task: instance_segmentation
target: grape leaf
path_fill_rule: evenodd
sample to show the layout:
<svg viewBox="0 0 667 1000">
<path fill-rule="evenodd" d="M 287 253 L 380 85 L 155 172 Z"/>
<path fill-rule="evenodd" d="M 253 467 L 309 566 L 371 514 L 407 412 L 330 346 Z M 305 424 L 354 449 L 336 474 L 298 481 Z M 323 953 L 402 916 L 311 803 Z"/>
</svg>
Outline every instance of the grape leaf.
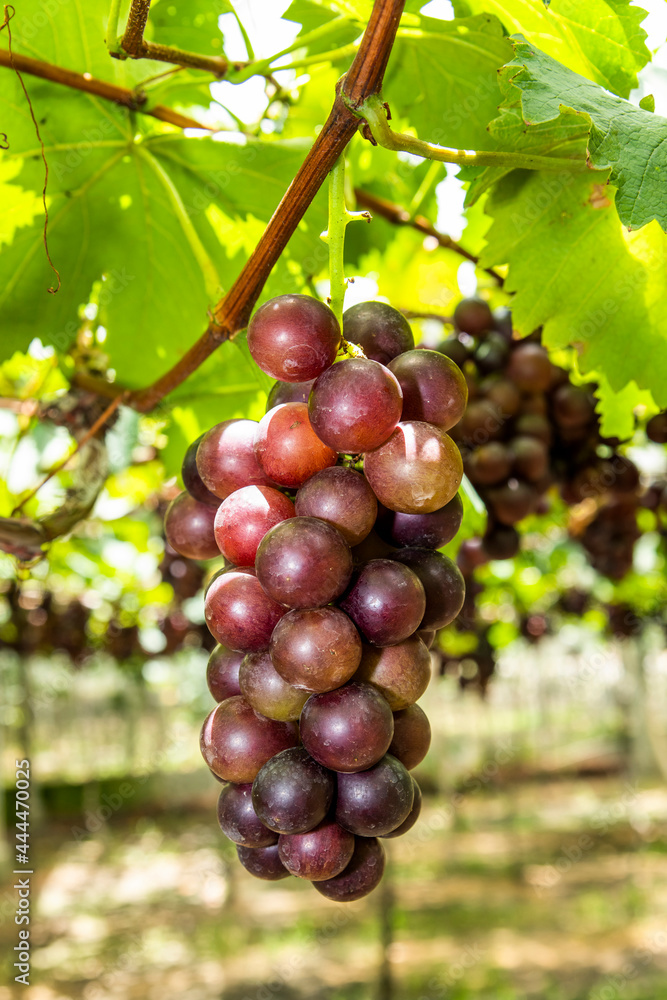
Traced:
<svg viewBox="0 0 667 1000">
<path fill-rule="evenodd" d="M 598 401 L 597 410 L 601 419 L 600 432 L 603 437 L 617 437 L 622 440 L 627 440 L 631 438 L 635 430 L 635 410 L 640 407 L 647 408 L 653 412 L 656 408 L 651 393 L 647 390 L 639 389 L 635 381 L 631 380 L 617 392 L 613 390 L 605 376 L 598 374 L 596 378 L 597 383 L 596 396 Z"/>
<path fill-rule="evenodd" d="M 461 20 L 445 21 L 423 16 L 410 18 L 409 26 L 401 27 L 388 67 L 383 92 L 391 107 L 393 114 L 408 119 L 420 138 L 448 146 L 473 149 L 493 149 L 497 145 L 487 131 L 488 122 L 496 116 L 501 97 L 496 72 L 511 56 L 511 46 L 498 19 L 488 14 Z"/>
<path fill-rule="evenodd" d="M 512 302 L 514 326 L 524 336 L 542 325 L 544 345 L 555 350 L 572 344 L 579 352 L 579 367 L 583 374 L 604 373 L 613 392 L 618 393 L 633 380 L 641 390 L 649 390 L 659 407 L 667 406 L 667 319 L 665 314 L 667 239 L 655 222 L 638 232 L 625 234 L 612 204 L 613 190 L 585 174 L 550 175 L 540 172 L 516 171 L 503 178 L 487 198 L 487 212 L 494 218 L 481 259 L 482 266 L 509 264 L 504 290 L 515 293 Z"/>
<path fill-rule="evenodd" d="M 485 12 L 497 15 L 509 32 L 522 34 L 531 42 L 538 44 L 541 50 L 575 72 L 588 77 L 619 96 L 627 98 L 633 88 L 637 87 L 637 72 L 652 58 L 645 43 L 646 33 L 640 26 L 647 12 L 625 0 L 588 0 L 584 3 L 573 0 L 554 0 L 548 8 L 527 0 L 453 0 L 457 17 Z"/>
<path fill-rule="evenodd" d="M 357 12 L 350 5 L 328 4 L 317 3 L 312 0 L 293 0 L 283 16 L 286 20 L 298 22 L 302 27 L 298 35 L 304 35 L 335 20 L 337 25 L 321 39 L 308 45 L 309 55 L 329 51 L 352 42 L 362 33 L 365 23 L 365 17 Z"/>
<path fill-rule="evenodd" d="M 590 121 L 588 148 L 591 164 L 600 169 L 611 167 L 610 181 L 617 187 L 616 205 L 621 221 L 630 228 L 640 228 L 655 219 L 667 230 L 667 209 L 662 180 L 667 169 L 667 119 L 651 113 L 605 91 L 598 85 L 571 71 L 522 40 L 516 40 L 515 59 L 502 71 L 507 95 L 503 108 L 516 107 L 516 90 L 520 91 L 522 116 L 529 136 L 535 126 L 545 128 L 548 136 L 571 124 L 573 110 Z M 502 116 L 490 125 L 491 133 L 502 135 L 506 116 Z"/>
<path fill-rule="evenodd" d="M 223 55 L 223 37 L 218 25 L 219 15 L 230 12 L 230 4 L 224 0 L 163 0 L 151 5 L 146 34 L 148 40 L 208 55 Z"/>
</svg>

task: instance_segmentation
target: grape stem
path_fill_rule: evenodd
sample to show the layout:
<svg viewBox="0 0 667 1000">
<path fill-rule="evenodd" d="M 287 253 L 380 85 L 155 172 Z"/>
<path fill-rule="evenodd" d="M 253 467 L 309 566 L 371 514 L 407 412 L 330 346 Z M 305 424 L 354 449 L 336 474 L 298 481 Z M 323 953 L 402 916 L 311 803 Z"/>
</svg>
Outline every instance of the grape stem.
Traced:
<svg viewBox="0 0 667 1000">
<path fill-rule="evenodd" d="M 517 168 L 536 170 L 560 170 L 565 169 L 577 171 L 589 169 L 586 159 L 544 156 L 504 151 L 474 151 L 448 148 L 426 142 L 406 133 L 394 132 L 388 124 L 388 110 L 380 94 L 373 94 L 355 108 L 349 108 L 362 120 L 360 131 L 375 144 L 393 151 L 403 151 L 428 159 L 464 166 L 481 166 Z"/>
<path fill-rule="evenodd" d="M 342 154 L 336 162 L 329 176 L 328 203 L 328 230 L 320 236 L 329 246 L 329 264 L 330 286 L 329 304 L 341 328 L 345 293 L 347 283 L 344 272 L 344 244 L 346 227 L 350 222 L 361 219 L 370 222 L 372 217 L 368 211 L 351 212 L 346 208 L 345 193 L 345 158 Z"/>
</svg>

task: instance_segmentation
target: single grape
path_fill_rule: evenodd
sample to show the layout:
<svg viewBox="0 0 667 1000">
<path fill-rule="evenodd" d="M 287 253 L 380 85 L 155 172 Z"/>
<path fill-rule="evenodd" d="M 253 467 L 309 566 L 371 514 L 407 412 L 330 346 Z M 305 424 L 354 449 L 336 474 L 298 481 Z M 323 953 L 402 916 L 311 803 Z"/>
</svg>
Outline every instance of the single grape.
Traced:
<svg viewBox="0 0 667 1000">
<path fill-rule="evenodd" d="M 360 346 L 368 358 L 385 365 L 395 357 L 403 352 L 414 348 L 414 338 L 407 320 L 400 312 L 389 305 L 381 302 L 369 301 L 356 304 L 343 313 L 343 335 L 346 340 Z"/>
<path fill-rule="evenodd" d="M 171 501 L 165 514 L 164 527 L 167 541 L 175 551 L 187 558 L 202 560 L 207 560 L 219 555 L 219 550 L 215 541 L 214 524 L 216 509 L 193 498 L 188 492 L 184 491 Z"/>
<path fill-rule="evenodd" d="M 566 427 L 579 427 L 590 423 L 595 418 L 595 397 L 583 388 L 564 383 L 557 387 L 551 396 L 554 419 L 559 426 Z"/>
<path fill-rule="evenodd" d="M 287 488 L 298 488 L 312 476 L 323 469 L 335 465 L 337 458 L 336 452 L 323 443 L 312 428 L 308 414 L 307 403 L 293 402 L 278 405 L 264 415 L 258 427 L 255 445 L 256 456 L 263 470 L 276 483 Z"/>
<path fill-rule="evenodd" d="M 351 902 L 362 898 L 375 889 L 381 880 L 385 865 L 385 854 L 381 843 L 375 838 L 356 837 L 355 842 L 355 849 L 350 863 L 340 874 L 330 879 L 314 882 L 315 889 L 327 898 L 337 902 Z"/>
<path fill-rule="evenodd" d="M 255 711 L 268 718 L 280 721 L 297 721 L 309 695 L 307 691 L 299 690 L 286 682 L 276 670 L 268 651 L 248 653 L 243 659 L 239 673 L 239 684 L 243 695 Z"/>
<path fill-rule="evenodd" d="M 232 570 L 222 574 L 211 583 L 205 597 L 205 619 L 209 629 L 217 641 L 235 650 L 246 652 L 257 651 L 268 648 L 273 629 L 285 612 L 285 608 L 270 597 L 263 589 L 258 579 L 250 571 Z"/>
<path fill-rule="evenodd" d="M 499 406 L 489 399 L 479 399 L 472 402 L 468 407 L 460 423 L 457 428 L 463 441 L 470 446 L 477 445 L 483 445 L 502 437 L 507 418 L 503 414 Z"/>
<path fill-rule="evenodd" d="M 393 646 L 376 647 L 364 644 L 360 665 L 354 680 L 369 683 L 379 690 L 394 711 L 405 708 L 419 699 L 427 688 L 431 674 L 431 660 L 430 653 L 421 639 L 417 636 L 412 636 Z"/>
<path fill-rule="evenodd" d="M 345 359 L 331 367 L 318 378 L 310 395 L 308 406 L 310 421 L 315 432 L 322 441 L 336 452 L 355 454 L 376 448 L 386 441 L 401 418 L 402 394 L 398 381 L 388 368 L 375 361 L 364 359 Z"/>
<path fill-rule="evenodd" d="M 396 376 L 403 394 L 402 421 L 413 420 L 434 424 L 446 431 L 459 422 L 464 413 L 468 397 L 468 388 L 463 374 L 456 364 L 443 354 L 429 350 L 413 350 L 400 355 L 389 364 L 389 370 Z"/>
<path fill-rule="evenodd" d="M 241 694 L 239 682 L 239 669 L 244 653 L 230 649 L 218 643 L 211 653 L 208 661 L 206 674 L 207 684 L 210 692 L 216 701 L 220 702 L 235 695 Z"/>
<path fill-rule="evenodd" d="M 379 501 L 391 510 L 413 514 L 437 511 L 452 499 L 461 484 L 463 469 L 459 451 L 452 439 L 434 425 L 418 421 L 400 422 L 389 439 L 382 446 L 364 455 L 364 472 Z"/>
<path fill-rule="evenodd" d="M 254 809 L 264 825 L 281 834 L 305 833 L 319 824 L 327 814 L 335 791 L 335 776 L 311 757 L 304 748 L 299 747 L 280 752 L 263 766 L 253 782 L 252 797 Z"/>
<path fill-rule="evenodd" d="M 512 453 L 504 444 L 491 440 L 488 444 L 483 444 L 472 452 L 465 463 L 466 474 L 474 485 L 491 485 L 501 482 L 506 479 L 512 468 Z"/>
<path fill-rule="evenodd" d="M 323 303 L 308 296 L 296 294 L 284 294 L 268 301 L 255 312 L 248 326 L 247 335 L 248 348 L 258 367 L 275 379 L 291 382 L 301 382 L 315 378 L 333 363 L 341 340 L 340 327 L 333 312 Z"/>
<path fill-rule="evenodd" d="M 237 490 L 231 494 L 220 504 L 215 517 L 215 537 L 221 552 L 230 562 L 238 566 L 253 566 L 259 544 L 268 530 L 276 524 L 293 516 L 295 511 L 293 502 L 282 493 L 270 487 L 256 486 L 247 486 Z"/>
<path fill-rule="evenodd" d="M 402 764 L 392 756 L 386 755 L 370 769 L 355 773 L 342 773 L 338 775 L 337 797 L 335 817 L 338 824 L 358 836 L 370 837 L 386 835 L 403 823 L 412 809 L 414 794 L 412 778 Z"/>
<path fill-rule="evenodd" d="M 440 629 L 451 623 L 458 614 L 461 609 L 465 595 L 465 583 L 458 567 L 443 553 L 414 548 L 401 550 L 395 554 L 395 558 L 411 568 L 421 580 L 426 596 L 426 609 L 420 628 Z"/>
<path fill-rule="evenodd" d="M 354 852 L 355 836 L 331 820 L 325 820 L 312 830 L 302 834 L 280 835 L 279 842 L 279 855 L 282 862 L 291 874 L 314 882 L 329 879 L 341 873 L 348 865 Z"/>
<path fill-rule="evenodd" d="M 217 811 L 218 822 L 222 831 L 232 842 L 246 847 L 257 848 L 270 846 L 278 842 L 278 835 L 264 826 L 257 815 L 252 804 L 252 783 L 234 784 L 229 783 L 222 789 L 218 800 Z"/>
<path fill-rule="evenodd" d="M 265 413 L 281 404 L 292 402 L 300 402 L 307 403 L 310 392 L 314 383 L 315 379 L 311 379 L 303 382 L 290 382 L 278 381 L 274 383 L 268 395 Z"/>
<path fill-rule="evenodd" d="M 655 443 L 663 444 L 667 443 L 667 411 L 654 415 L 647 423 L 646 428 L 646 433 L 649 440 Z"/>
<path fill-rule="evenodd" d="M 421 812 L 422 804 L 422 794 L 419 786 L 415 779 L 411 775 L 413 786 L 413 805 L 406 819 L 395 829 L 389 833 L 384 835 L 384 839 L 392 839 L 401 836 L 407 832 L 414 826 L 418 819 Z"/>
<path fill-rule="evenodd" d="M 503 368 L 509 355 L 510 345 L 503 335 L 492 330 L 477 347 L 474 352 L 474 360 L 479 371 L 484 374 L 490 374 Z"/>
<path fill-rule="evenodd" d="M 289 873 L 280 860 L 277 843 L 266 847 L 253 848 L 237 845 L 237 855 L 244 868 L 253 876 L 264 880 L 275 881 L 288 877 Z"/>
<path fill-rule="evenodd" d="M 507 368 L 507 374 L 522 391 L 531 393 L 544 392 L 548 389 L 551 381 L 552 367 L 546 351 L 540 344 L 528 342 L 519 345 L 512 351 Z"/>
<path fill-rule="evenodd" d="M 489 562 L 489 557 L 484 548 L 481 537 L 473 537 L 461 543 L 457 556 L 457 564 L 461 573 L 466 577 L 471 576 L 475 569 Z"/>
<path fill-rule="evenodd" d="M 205 721 L 201 733 L 200 744 L 203 757 L 213 772 L 223 779 L 240 784 L 252 782 L 263 765 L 275 755 L 288 748 L 296 746 L 298 742 L 298 728 L 295 724 L 269 720 L 257 714 L 242 696 L 234 696 L 220 703 L 209 715 Z"/>
<path fill-rule="evenodd" d="M 468 349 L 457 336 L 450 336 L 441 342 L 436 348 L 438 352 L 449 358 L 461 369 L 468 358 L 470 353 Z"/>
<path fill-rule="evenodd" d="M 196 460 L 197 449 L 204 435 L 203 434 L 190 444 L 185 454 L 182 465 L 181 473 L 185 489 L 199 502 L 217 507 L 221 500 L 205 486 L 197 469 Z"/>
<path fill-rule="evenodd" d="M 423 617 L 426 601 L 423 587 L 419 579 L 408 567 L 389 559 L 376 559 L 368 562 L 361 568 L 348 591 L 340 601 L 340 606 L 369 641 L 379 646 L 388 646 L 406 639 L 417 629 Z"/>
<path fill-rule="evenodd" d="M 487 504 L 491 509 L 496 520 L 505 525 L 512 525 L 520 521 L 535 510 L 539 497 L 538 493 L 533 486 L 512 479 L 510 482 L 501 487 L 488 490 L 486 496 Z"/>
<path fill-rule="evenodd" d="M 271 655 L 276 669 L 287 683 L 306 692 L 320 693 L 336 689 L 348 681 L 356 671 L 361 659 L 361 640 L 353 624 L 344 612 L 334 607 L 323 607 L 319 609 L 290 611 L 283 617 L 274 630 L 271 642 Z"/>
<path fill-rule="evenodd" d="M 359 473 L 350 468 L 337 466 L 325 469 L 311 477 L 298 491 L 295 502 L 296 515 L 316 517 L 330 524 L 340 532 L 350 546 L 355 546 L 368 536 L 375 522 L 377 514 L 377 503 L 374 493 L 365 478 Z"/>
<path fill-rule="evenodd" d="M 520 537 L 515 527 L 500 524 L 489 526 L 482 540 L 483 548 L 489 559 L 498 560 L 513 558 L 518 554 L 520 547 Z"/>
<path fill-rule="evenodd" d="M 352 571 L 352 557 L 350 549 L 339 531 L 314 517 L 294 517 L 277 525 L 266 534 L 259 546 L 256 559 L 257 576 L 267 595 L 288 607 L 301 609 L 323 607 L 341 594 L 349 582 Z"/>
<path fill-rule="evenodd" d="M 254 448 L 258 425 L 256 421 L 244 419 L 231 419 L 217 424 L 204 434 L 199 444 L 196 455 L 197 470 L 205 486 L 222 500 L 239 488 L 250 485 L 269 486 L 275 485 L 267 476 L 258 463 Z"/>
<path fill-rule="evenodd" d="M 516 475 L 531 482 L 537 482 L 544 476 L 548 469 L 549 461 L 548 449 L 543 441 L 527 435 L 518 435 L 512 441 L 509 449 L 512 461 L 512 468 Z"/>
<path fill-rule="evenodd" d="M 488 401 L 496 406 L 502 419 L 505 420 L 517 414 L 521 407 L 522 397 L 515 384 L 505 377 L 496 375 L 485 378 L 480 384 L 480 392 Z"/>
<path fill-rule="evenodd" d="M 459 302 L 455 309 L 453 318 L 456 329 L 475 337 L 482 337 L 494 328 L 494 318 L 489 306 L 484 300 L 477 298 L 465 298 Z"/>
<path fill-rule="evenodd" d="M 430 513 L 410 514 L 395 512 L 383 507 L 379 509 L 376 525 L 376 530 L 381 537 L 394 546 L 405 547 L 441 548 L 454 538 L 460 527 L 463 516 L 463 503 L 458 492 L 449 502 L 439 509 Z"/>
<path fill-rule="evenodd" d="M 326 693 L 312 695 L 305 704 L 300 721 L 301 738 L 304 746 L 313 757 L 326 767 L 341 772 L 353 772 L 366 769 L 376 763 L 387 751 L 393 735 L 393 717 L 389 705 L 382 695 L 371 685 L 351 681 L 343 687 Z"/>
<path fill-rule="evenodd" d="M 407 770 L 411 770 L 421 763 L 429 749 L 431 741 L 431 728 L 428 718 L 420 706 L 413 704 L 394 713 L 394 735 L 389 748 L 389 753 L 401 762 Z"/>
</svg>

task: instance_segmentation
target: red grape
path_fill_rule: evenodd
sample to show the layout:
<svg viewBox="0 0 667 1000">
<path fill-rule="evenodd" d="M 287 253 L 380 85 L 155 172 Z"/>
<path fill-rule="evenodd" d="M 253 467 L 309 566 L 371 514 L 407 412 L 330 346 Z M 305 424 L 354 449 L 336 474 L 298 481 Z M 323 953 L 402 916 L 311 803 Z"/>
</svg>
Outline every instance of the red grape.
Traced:
<svg viewBox="0 0 667 1000">
<path fill-rule="evenodd" d="M 315 378 L 333 363 L 341 340 L 340 327 L 333 312 L 324 303 L 308 296 L 296 294 L 284 294 L 268 301 L 255 312 L 248 326 L 247 335 L 248 348 L 257 365 L 273 378 L 289 382 L 301 382 Z"/>
<path fill-rule="evenodd" d="M 312 517 L 294 517 L 275 526 L 264 537 L 258 549 L 256 560 L 257 576 L 266 593 L 275 600 L 291 608 L 312 608 L 323 607 L 341 594 L 349 582 L 352 570 L 352 558 L 350 548 L 337 530 L 324 522 Z"/>
<path fill-rule="evenodd" d="M 336 463 L 338 454 L 320 440 L 311 426 L 306 403 L 295 402 L 278 405 L 264 415 L 258 427 L 255 445 L 256 456 L 261 466 L 274 482 L 289 488 L 297 488 L 316 473 Z"/>
<path fill-rule="evenodd" d="M 364 646 L 360 665 L 354 680 L 369 683 L 378 689 L 387 701 L 393 711 L 405 708 L 419 699 L 427 688 L 431 675 L 431 656 L 423 641 L 417 636 L 411 636 L 399 644 L 385 647 Z"/>
<path fill-rule="evenodd" d="M 239 668 L 244 655 L 243 652 L 232 650 L 223 645 L 218 644 L 211 653 L 208 661 L 206 674 L 207 684 L 210 692 L 218 703 L 228 698 L 241 693 L 239 682 Z"/>
<path fill-rule="evenodd" d="M 257 460 L 254 448 L 258 425 L 256 421 L 243 419 L 231 419 L 215 425 L 203 437 L 198 447 L 196 457 L 197 469 L 205 486 L 217 496 L 222 499 L 241 487 L 251 485 L 274 485 L 261 468 Z"/>
<path fill-rule="evenodd" d="M 266 413 L 280 404 L 291 402 L 302 402 L 307 403 L 310 392 L 314 383 L 315 379 L 311 379 L 303 382 L 289 382 L 279 381 L 275 382 L 268 395 L 266 409 Z"/>
<path fill-rule="evenodd" d="M 339 825 L 358 836 L 370 837 L 386 835 L 403 823 L 412 809 L 414 794 L 412 778 L 402 764 L 392 756 L 387 755 L 370 769 L 355 773 L 340 773 L 338 777 L 335 819 Z"/>
<path fill-rule="evenodd" d="M 237 783 L 252 782 L 262 766 L 275 755 L 288 748 L 296 746 L 298 742 L 298 727 L 293 723 L 279 722 L 267 719 L 257 714 L 242 696 L 234 696 L 219 704 L 209 715 L 203 725 L 200 741 L 202 755 L 213 772 L 223 779 Z"/>
<path fill-rule="evenodd" d="M 289 876 L 289 873 L 280 860 L 277 843 L 266 847 L 253 848 L 237 845 L 237 855 L 244 868 L 253 876 L 261 879 L 273 881 L 279 880 Z"/>
<path fill-rule="evenodd" d="M 552 367 L 546 351 L 540 344 L 528 342 L 519 345 L 512 352 L 507 369 L 507 374 L 522 391 L 536 393 L 546 391 L 549 387 L 552 375 Z"/>
<path fill-rule="evenodd" d="M 312 881 L 319 881 L 331 878 L 343 871 L 349 863 L 354 852 L 355 836 L 331 820 L 325 820 L 307 833 L 289 835 L 281 834 L 279 840 L 279 855 L 282 862 L 291 874 Z"/>
<path fill-rule="evenodd" d="M 381 446 L 364 456 L 364 472 L 379 501 L 391 510 L 414 514 L 438 510 L 452 499 L 461 484 L 463 469 L 460 453 L 452 439 L 434 425 L 418 421 L 400 422 L 389 439 Z"/>
<path fill-rule="evenodd" d="M 164 524 L 166 539 L 174 550 L 187 558 L 202 560 L 211 559 L 219 554 L 214 532 L 214 522 L 216 511 L 214 507 L 200 502 L 184 491 L 171 501 L 165 515 Z"/>
<path fill-rule="evenodd" d="M 389 753 L 398 759 L 408 771 L 419 765 L 425 757 L 430 746 L 431 738 L 431 729 L 428 718 L 420 706 L 413 704 L 394 713 L 394 735 L 389 748 Z"/>
<path fill-rule="evenodd" d="M 197 469 L 196 458 L 198 447 L 204 435 L 202 434 L 194 441 L 190 445 L 186 451 L 182 465 L 181 474 L 185 488 L 195 499 L 203 503 L 217 507 L 221 500 L 205 486 Z"/>
<path fill-rule="evenodd" d="M 385 865 L 385 854 L 381 843 L 375 838 L 356 837 L 353 857 L 347 867 L 338 875 L 330 879 L 313 883 L 316 890 L 326 897 L 337 902 L 348 902 L 357 900 L 369 894 L 381 881 Z"/>
<path fill-rule="evenodd" d="M 345 359 L 331 367 L 318 378 L 309 397 L 308 410 L 312 427 L 319 438 L 336 452 L 355 454 L 379 447 L 391 434 L 401 417 L 402 393 L 397 378 L 384 366 L 368 359 Z"/>
<path fill-rule="evenodd" d="M 254 809 L 264 825 L 281 834 L 305 833 L 319 824 L 327 814 L 335 791 L 335 776 L 311 757 L 302 747 L 281 751 L 265 764 L 258 773 L 253 783 L 252 798 Z"/>
<path fill-rule="evenodd" d="M 415 779 L 411 775 L 413 786 L 413 805 L 406 819 L 396 828 L 389 833 L 382 836 L 386 839 L 392 839 L 401 836 L 413 827 L 420 815 L 422 806 L 422 797 L 421 790 Z"/>
<path fill-rule="evenodd" d="M 426 596 L 426 611 L 420 627 L 438 629 L 450 624 L 462 609 L 465 593 L 465 583 L 459 569 L 448 557 L 438 552 L 414 548 L 401 550 L 395 554 L 395 558 L 410 567 L 416 574 L 423 584 Z"/>
<path fill-rule="evenodd" d="M 410 327 L 405 317 L 390 305 L 375 300 L 356 304 L 343 313 L 343 335 L 346 340 L 360 346 L 368 358 L 386 365 L 392 359 L 403 352 L 414 348 L 414 338 Z"/>
<path fill-rule="evenodd" d="M 423 617 L 425 609 L 425 596 L 423 587 L 417 576 L 406 565 L 387 559 L 376 559 L 368 562 L 361 568 L 351 587 L 340 602 L 342 608 L 369 641 L 379 646 L 386 646 L 401 642 L 417 629 Z"/>
<path fill-rule="evenodd" d="M 252 804 L 252 783 L 234 784 L 229 783 L 223 788 L 218 799 L 217 814 L 221 830 L 231 841 L 242 846 L 256 848 L 269 846 L 278 842 L 278 835 L 264 826 L 257 815 Z"/>
<path fill-rule="evenodd" d="M 454 322 L 457 329 L 475 337 L 482 337 L 494 328 L 494 318 L 489 306 L 484 300 L 477 298 L 465 298 L 460 301 L 454 311 Z"/>
<path fill-rule="evenodd" d="M 393 716 L 387 702 L 379 692 L 370 685 L 356 682 L 351 682 L 340 688 L 326 693 L 312 695 L 305 704 L 300 721 L 302 742 L 311 755 L 323 765 L 336 771 L 353 772 L 366 769 L 378 761 L 387 751 L 393 735 Z"/>
<path fill-rule="evenodd" d="M 460 527 L 463 516 L 463 503 L 458 492 L 449 502 L 439 509 L 430 513 L 414 514 L 401 513 L 382 508 L 379 511 L 375 530 L 388 542 L 395 546 L 406 547 L 440 548 L 453 539 Z"/>
<path fill-rule="evenodd" d="M 377 515 L 377 503 L 374 493 L 365 478 L 359 473 L 350 468 L 334 466 L 315 474 L 298 491 L 295 502 L 295 508 L 298 515 L 317 517 L 338 529 L 350 546 L 358 545 L 371 531 Z"/>
<path fill-rule="evenodd" d="M 290 611 L 283 617 L 274 630 L 271 642 L 271 655 L 277 671 L 289 684 L 306 691 L 322 693 L 338 688 L 351 678 L 359 665 L 361 657 L 361 640 L 352 622 L 341 610 L 333 607 L 324 607 L 319 609 Z"/>
<path fill-rule="evenodd" d="M 281 721 L 297 721 L 304 704 L 308 697 L 308 692 L 300 690 L 285 681 L 275 668 L 268 651 L 247 653 L 241 664 L 239 678 L 241 692 L 255 711 L 270 719 Z"/>
<path fill-rule="evenodd" d="M 269 528 L 286 519 L 294 516 L 295 511 L 293 502 L 279 491 L 270 487 L 256 486 L 247 486 L 237 490 L 226 498 L 218 508 L 215 519 L 215 537 L 221 552 L 229 561 L 239 566 L 253 566 L 259 544 Z"/>
<path fill-rule="evenodd" d="M 286 609 L 266 594 L 257 578 L 250 571 L 232 570 L 222 574 L 211 583 L 205 597 L 205 615 L 207 626 L 217 641 L 233 649 L 247 652 L 267 649 L 274 628 Z"/>
<path fill-rule="evenodd" d="M 413 350 L 398 356 L 388 366 L 398 380 L 403 394 L 402 421 L 413 420 L 435 424 L 446 431 L 458 422 L 464 413 L 468 396 L 468 388 L 463 374 L 454 362 L 444 355 L 432 350 Z"/>
</svg>

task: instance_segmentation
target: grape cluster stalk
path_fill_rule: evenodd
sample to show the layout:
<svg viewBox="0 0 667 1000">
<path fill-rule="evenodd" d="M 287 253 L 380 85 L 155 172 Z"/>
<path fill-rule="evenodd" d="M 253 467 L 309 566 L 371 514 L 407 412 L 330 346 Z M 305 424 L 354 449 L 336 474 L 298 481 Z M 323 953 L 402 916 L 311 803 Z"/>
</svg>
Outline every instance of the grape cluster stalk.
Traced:
<svg viewBox="0 0 667 1000">
<path fill-rule="evenodd" d="M 459 449 L 447 432 L 461 420 L 469 391 L 458 365 L 440 352 L 415 349 L 412 331 L 402 314 L 385 303 L 364 302 L 344 312 L 342 328 L 327 305 L 304 295 L 282 295 L 262 305 L 251 318 L 247 337 L 253 361 L 275 380 L 262 420 L 230 419 L 213 426 L 187 449 L 182 472 L 185 491 L 173 500 L 165 516 L 165 536 L 175 552 L 197 561 L 224 555 L 225 566 L 209 581 L 205 596 L 205 620 L 217 643 L 207 667 L 207 684 L 217 704 L 204 723 L 200 739 L 203 758 L 222 785 L 217 820 L 249 873 L 262 879 L 304 878 L 329 900 L 352 901 L 367 895 L 380 882 L 386 860 L 382 840 L 402 835 L 418 820 L 422 794 L 411 772 L 424 758 L 430 745 L 430 723 L 418 703 L 432 674 L 429 648 L 437 631 L 454 620 L 464 603 L 465 583 L 457 565 L 438 550 L 456 535 L 464 512 L 458 491 L 464 469 Z"/>
</svg>

